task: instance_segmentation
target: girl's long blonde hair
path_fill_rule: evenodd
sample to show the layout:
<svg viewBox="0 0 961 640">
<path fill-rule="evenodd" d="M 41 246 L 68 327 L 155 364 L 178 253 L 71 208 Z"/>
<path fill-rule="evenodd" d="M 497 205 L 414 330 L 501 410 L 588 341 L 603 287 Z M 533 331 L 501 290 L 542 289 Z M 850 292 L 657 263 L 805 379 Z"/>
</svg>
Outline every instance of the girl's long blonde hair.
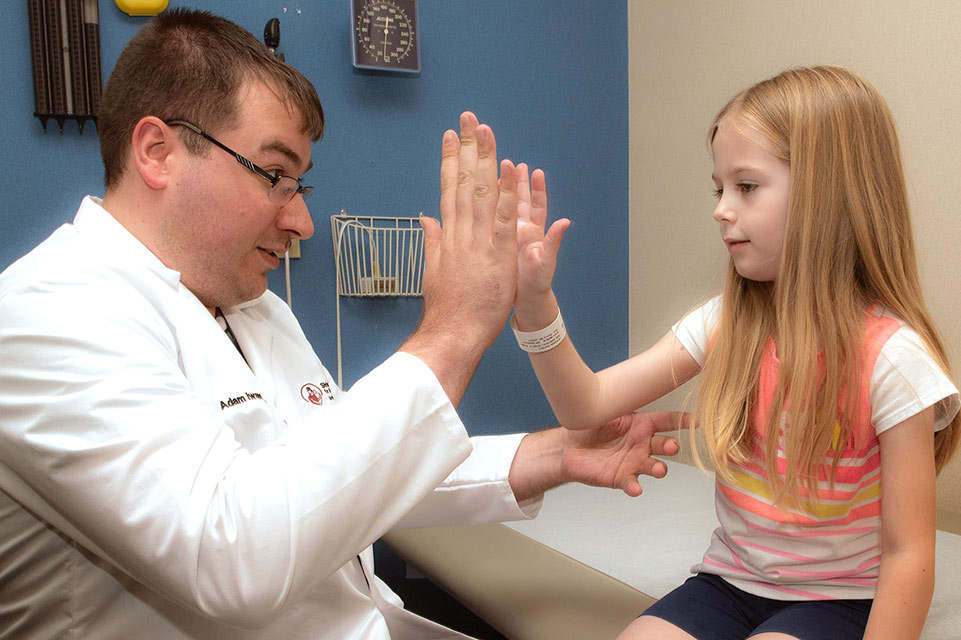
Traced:
<svg viewBox="0 0 961 640">
<path fill-rule="evenodd" d="M 778 473 L 777 458 L 781 412 L 775 409 L 767 419 L 764 447 L 767 471 L 777 503 L 797 504 L 804 492 L 817 503 L 818 469 L 828 451 L 835 450 L 830 471 L 831 484 L 844 446 L 851 436 L 858 394 L 844 392 L 860 388 L 859 358 L 868 306 L 880 304 L 918 332 L 935 361 L 951 376 L 945 349 L 922 298 L 900 152 L 893 117 L 876 88 L 850 71 L 833 65 L 787 70 L 736 95 L 716 116 L 709 135 L 712 141 L 720 121 L 759 132 L 769 141 L 770 151 L 790 164 L 790 186 L 785 239 L 776 283 L 746 280 L 729 264 L 717 332 L 706 362 L 694 411 L 718 474 L 730 480 L 732 462 L 747 462 L 754 440 L 753 409 L 757 402 L 761 355 L 768 339 L 776 338 L 781 375 L 771 407 L 785 407 L 787 422 L 782 435 L 787 472 Z M 959 417 L 935 435 L 936 465 L 939 472 L 959 444 Z M 823 370 L 819 374 L 818 349 L 824 350 Z"/>
</svg>

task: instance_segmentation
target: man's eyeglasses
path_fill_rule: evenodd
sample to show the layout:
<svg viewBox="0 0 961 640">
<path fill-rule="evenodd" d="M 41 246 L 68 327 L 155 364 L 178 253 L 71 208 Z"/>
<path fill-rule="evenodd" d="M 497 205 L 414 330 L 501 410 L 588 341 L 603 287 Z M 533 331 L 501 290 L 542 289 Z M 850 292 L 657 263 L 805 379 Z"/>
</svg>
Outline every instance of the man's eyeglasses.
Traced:
<svg viewBox="0 0 961 640">
<path fill-rule="evenodd" d="M 171 120 L 164 123 L 170 126 L 183 126 L 196 133 L 215 145 L 234 156 L 238 163 L 269 182 L 271 186 L 268 192 L 269 199 L 277 206 L 283 206 L 289 203 L 298 192 L 306 199 L 313 190 L 313 187 L 302 185 L 299 179 L 277 173 L 272 173 L 258 166 L 240 154 L 231 149 L 214 138 L 195 125 L 182 120 Z"/>
</svg>

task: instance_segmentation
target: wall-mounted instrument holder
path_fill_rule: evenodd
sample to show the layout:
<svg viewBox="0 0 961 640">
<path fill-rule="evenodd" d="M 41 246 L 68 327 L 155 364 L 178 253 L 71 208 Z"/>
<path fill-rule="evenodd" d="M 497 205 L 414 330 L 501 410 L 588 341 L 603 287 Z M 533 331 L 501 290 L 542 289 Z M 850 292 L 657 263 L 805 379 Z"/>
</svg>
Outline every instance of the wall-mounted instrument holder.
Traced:
<svg viewBox="0 0 961 640">
<path fill-rule="evenodd" d="M 331 227 L 335 267 L 337 303 L 336 309 L 337 383 L 342 386 L 342 356 L 341 298 L 346 297 L 376 298 L 419 297 L 423 295 L 422 285 L 424 265 L 424 233 L 417 218 L 385 216 L 348 215 L 344 209 L 339 214 L 331 216 Z"/>
<path fill-rule="evenodd" d="M 282 61 L 286 61 L 283 53 L 277 52 L 276 50 L 280 42 L 280 28 L 279 19 L 275 17 L 270 19 L 265 25 L 264 34 L 264 43 L 275 56 Z"/>
<path fill-rule="evenodd" d="M 55 119 L 62 135 L 65 121 L 76 120 L 81 134 L 86 120 L 92 120 L 96 125 L 102 89 L 102 72 L 99 33 L 99 13 L 97 0 L 28 0 L 35 103 L 35 113 L 46 132 L 48 119 Z"/>
</svg>

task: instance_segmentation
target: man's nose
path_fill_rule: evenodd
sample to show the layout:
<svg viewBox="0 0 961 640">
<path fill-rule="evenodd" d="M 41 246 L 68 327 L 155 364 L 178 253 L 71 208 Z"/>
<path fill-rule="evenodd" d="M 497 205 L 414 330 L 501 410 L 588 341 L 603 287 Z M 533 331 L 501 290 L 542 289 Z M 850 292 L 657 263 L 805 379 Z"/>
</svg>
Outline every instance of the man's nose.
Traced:
<svg viewBox="0 0 961 640">
<path fill-rule="evenodd" d="M 285 231 L 289 232 L 291 236 L 300 239 L 308 239 L 314 234 L 314 226 L 308 209 L 303 197 L 300 195 L 295 195 L 293 199 L 282 208 L 278 216 L 278 227 Z"/>
</svg>

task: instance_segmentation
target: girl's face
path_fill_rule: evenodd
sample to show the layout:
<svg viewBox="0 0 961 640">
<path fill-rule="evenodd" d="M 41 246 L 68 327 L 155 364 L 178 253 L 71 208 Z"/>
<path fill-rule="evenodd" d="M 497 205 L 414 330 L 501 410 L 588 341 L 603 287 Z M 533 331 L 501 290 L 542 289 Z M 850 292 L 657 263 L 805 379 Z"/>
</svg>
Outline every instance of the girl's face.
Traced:
<svg viewBox="0 0 961 640">
<path fill-rule="evenodd" d="M 756 281 L 775 281 L 778 273 L 786 225 L 790 170 L 788 163 L 772 154 L 766 138 L 750 127 L 735 128 L 726 118 L 719 124 L 712 143 L 714 170 L 713 176 L 718 202 L 712 217 L 719 223 L 721 236 L 734 262 L 736 270 L 742 277 Z"/>
</svg>

